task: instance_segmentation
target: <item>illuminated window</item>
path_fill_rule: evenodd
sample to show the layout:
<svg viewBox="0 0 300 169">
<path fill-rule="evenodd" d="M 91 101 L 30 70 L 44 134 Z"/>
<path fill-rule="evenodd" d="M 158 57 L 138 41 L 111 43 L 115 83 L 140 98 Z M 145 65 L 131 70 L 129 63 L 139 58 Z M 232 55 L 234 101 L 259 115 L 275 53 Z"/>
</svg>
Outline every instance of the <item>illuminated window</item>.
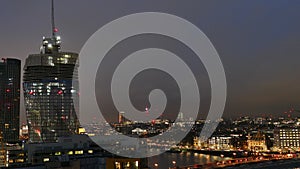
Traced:
<svg viewBox="0 0 300 169">
<path fill-rule="evenodd" d="M 115 169 L 121 169 L 121 163 L 119 162 L 115 162 Z"/>
<path fill-rule="evenodd" d="M 67 55 L 64 55 L 65 58 L 70 58 L 72 56 L 65 54 Z"/>
<path fill-rule="evenodd" d="M 83 154 L 83 150 L 79 150 L 81 151 L 75 151 L 75 154 L 79 155 L 77 154 Z"/>
<path fill-rule="evenodd" d="M 129 169 L 130 165 L 130 162 L 127 162 L 126 164 L 126 168 L 127 166 Z"/>
<path fill-rule="evenodd" d="M 24 161 L 24 159 L 17 159 L 16 162 L 21 163 L 25 162 Z"/>
<path fill-rule="evenodd" d="M 43 162 L 49 162 L 51 160 L 49 158 L 45 158 L 44 157 Z"/>
<path fill-rule="evenodd" d="M 55 155 L 61 155 L 61 152 L 56 152 Z"/>
<path fill-rule="evenodd" d="M 137 161 L 135 161 L 135 166 L 138 167 L 139 166 L 139 162 Z"/>
</svg>

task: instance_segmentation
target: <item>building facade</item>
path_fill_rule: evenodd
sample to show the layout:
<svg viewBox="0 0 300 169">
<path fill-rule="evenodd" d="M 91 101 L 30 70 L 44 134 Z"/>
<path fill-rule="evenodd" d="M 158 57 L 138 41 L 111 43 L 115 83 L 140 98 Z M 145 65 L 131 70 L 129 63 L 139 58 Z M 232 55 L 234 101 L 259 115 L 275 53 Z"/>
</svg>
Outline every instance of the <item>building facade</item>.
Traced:
<svg viewBox="0 0 300 169">
<path fill-rule="evenodd" d="M 208 139 L 208 141 L 209 147 L 214 149 L 221 150 L 228 150 L 234 147 L 231 144 L 231 139 L 233 139 L 229 136 L 214 136 Z"/>
<path fill-rule="evenodd" d="M 215 150 L 228 150 L 233 148 L 232 141 L 231 142 L 232 138 L 231 136 L 212 136 L 206 141 L 200 141 L 202 140 L 198 138 L 200 137 L 195 137 L 194 140 L 194 148 L 199 149 L 205 148 L 209 148 Z"/>
<path fill-rule="evenodd" d="M 21 61 L 17 59 L 8 58 L 0 60 L 0 128 L 2 140 L 4 142 L 16 142 L 19 140 L 19 136 L 20 104 L 20 77 L 21 65 Z"/>
<path fill-rule="evenodd" d="M 263 152 L 267 151 L 269 149 L 267 148 L 266 135 L 263 133 L 258 131 L 257 133 L 252 135 L 252 137 L 249 133 L 248 137 L 248 141 L 247 139 L 248 145 L 248 150 L 252 151 Z"/>
<path fill-rule="evenodd" d="M 43 38 L 43 45 L 42 43 L 40 54 L 32 54 L 28 56 L 24 67 L 23 86 L 25 101 L 26 112 L 29 134 L 29 142 L 53 142 L 57 141 L 58 137 L 75 134 L 79 126 L 77 115 L 78 107 L 79 90 L 77 73 L 78 67 L 77 61 L 78 57 L 78 53 L 66 52 L 60 52 L 60 37 L 55 35 L 51 38 Z"/>
<path fill-rule="evenodd" d="M 292 149 L 299 150 L 300 148 L 300 129 L 298 128 L 278 128 L 274 129 L 274 145 L 276 148 L 283 149 Z"/>
</svg>

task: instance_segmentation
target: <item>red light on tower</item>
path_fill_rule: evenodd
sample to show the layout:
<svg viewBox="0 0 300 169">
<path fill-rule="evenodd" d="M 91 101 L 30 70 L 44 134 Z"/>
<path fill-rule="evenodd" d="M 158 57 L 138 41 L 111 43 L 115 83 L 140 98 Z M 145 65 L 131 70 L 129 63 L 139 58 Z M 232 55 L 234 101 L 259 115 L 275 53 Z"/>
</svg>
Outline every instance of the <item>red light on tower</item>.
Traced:
<svg viewBox="0 0 300 169">
<path fill-rule="evenodd" d="M 30 91 L 29 94 L 32 95 L 35 93 L 32 91 Z"/>
<path fill-rule="evenodd" d="M 58 29 L 56 28 L 55 27 L 53 31 L 55 32 L 58 32 Z"/>
<path fill-rule="evenodd" d="M 9 91 L 10 93 L 10 89 L 6 89 L 7 94 Z"/>
</svg>

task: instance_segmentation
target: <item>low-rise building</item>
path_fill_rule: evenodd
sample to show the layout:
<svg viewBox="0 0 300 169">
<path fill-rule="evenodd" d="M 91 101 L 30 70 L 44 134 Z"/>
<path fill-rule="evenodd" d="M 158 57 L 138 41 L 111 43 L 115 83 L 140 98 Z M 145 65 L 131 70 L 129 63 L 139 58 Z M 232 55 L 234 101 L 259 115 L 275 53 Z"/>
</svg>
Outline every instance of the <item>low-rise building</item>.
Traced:
<svg viewBox="0 0 300 169">
<path fill-rule="evenodd" d="M 197 137 L 194 138 L 194 148 L 199 149 L 204 148 L 208 148 L 218 150 L 228 150 L 232 148 L 231 139 L 233 138 L 229 136 L 212 136 L 206 141 L 202 141 Z"/>
<path fill-rule="evenodd" d="M 258 131 L 255 135 L 254 133 L 251 137 L 250 132 L 248 135 L 248 141 L 247 139 L 248 145 L 248 150 L 253 151 L 263 152 L 268 150 L 267 146 L 266 137 L 264 133 Z"/>
</svg>

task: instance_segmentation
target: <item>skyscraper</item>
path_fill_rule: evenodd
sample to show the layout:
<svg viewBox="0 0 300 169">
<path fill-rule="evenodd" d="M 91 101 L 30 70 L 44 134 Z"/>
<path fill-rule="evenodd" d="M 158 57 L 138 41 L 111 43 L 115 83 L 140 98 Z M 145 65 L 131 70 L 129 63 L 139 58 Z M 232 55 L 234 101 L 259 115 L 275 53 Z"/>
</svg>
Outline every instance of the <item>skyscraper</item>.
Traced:
<svg viewBox="0 0 300 169">
<path fill-rule="evenodd" d="M 53 2 L 52 0 L 52 38 L 43 38 L 41 49 L 39 54 L 32 54 L 27 57 L 24 69 L 23 85 L 27 120 L 29 129 L 29 140 L 32 142 L 55 142 L 61 136 L 65 136 L 75 134 L 79 124 L 78 119 L 76 114 L 78 98 L 78 79 L 77 74 L 78 66 L 77 62 L 78 54 L 71 52 L 61 52 L 60 49 L 61 41 L 60 36 L 56 35 L 57 30 L 54 25 Z"/>
<path fill-rule="evenodd" d="M 2 135 L 4 142 L 17 142 L 19 139 L 19 134 L 20 100 L 20 80 L 21 60 L 8 58 L 0 60 L 0 131 Z"/>
</svg>

